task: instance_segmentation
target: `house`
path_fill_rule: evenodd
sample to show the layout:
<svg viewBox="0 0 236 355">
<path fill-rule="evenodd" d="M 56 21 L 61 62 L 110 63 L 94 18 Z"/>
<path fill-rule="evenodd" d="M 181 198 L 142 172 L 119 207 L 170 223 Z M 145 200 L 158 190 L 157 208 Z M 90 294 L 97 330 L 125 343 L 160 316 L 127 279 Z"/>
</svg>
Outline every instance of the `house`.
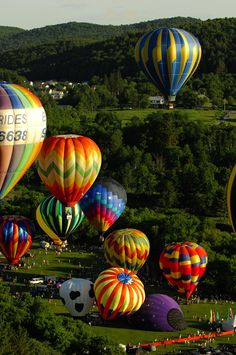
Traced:
<svg viewBox="0 0 236 355">
<path fill-rule="evenodd" d="M 149 99 L 150 107 L 156 108 L 161 107 L 165 104 L 165 100 L 163 96 L 150 96 Z"/>
</svg>

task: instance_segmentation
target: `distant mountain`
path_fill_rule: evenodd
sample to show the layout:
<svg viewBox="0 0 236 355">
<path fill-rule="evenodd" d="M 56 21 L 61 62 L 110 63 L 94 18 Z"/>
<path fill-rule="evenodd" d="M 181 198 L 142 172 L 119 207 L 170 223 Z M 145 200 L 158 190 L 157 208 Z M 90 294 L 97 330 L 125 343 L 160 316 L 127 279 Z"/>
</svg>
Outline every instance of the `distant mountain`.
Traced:
<svg viewBox="0 0 236 355">
<path fill-rule="evenodd" d="M 136 24 L 115 26 L 111 25 L 101 25 L 86 23 L 82 23 L 72 22 L 38 28 L 30 30 L 23 30 L 12 27 L 4 27 L 0 26 L 0 50 L 6 50 L 21 49 L 54 43 L 57 41 L 68 41 L 72 42 L 76 45 L 80 45 L 86 43 L 101 41 L 123 35 L 128 32 L 138 31 L 152 29 L 158 27 L 185 26 L 189 24 L 202 22 L 200 20 L 189 18 L 175 17 L 177 18 L 162 19 L 138 23 Z"/>
<path fill-rule="evenodd" d="M 154 20 L 131 25 L 111 26 L 106 26 L 72 22 L 67 24 L 48 26 L 38 29 L 10 34 L 0 39 L 1 54 L 0 59 L 0 68 L 15 70 L 18 74 L 26 76 L 29 80 L 46 80 L 53 79 L 57 80 L 84 81 L 90 80 L 93 75 L 104 76 L 119 70 L 123 76 L 135 76 L 139 70 L 134 60 L 134 47 L 141 35 L 150 30 L 160 27 L 177 27 L 192 32 L 199 40 L 202 46 L 203 54 L 199 69 L 199 73 L 229 73 L 236 74 L 236 18 L 231 18 L 202 21 L 197 19 L 177 17 L 177 18 Z"/>
<path fill-rule="evenodd" d="M 0 40 L 1 40 L 5 37 L 6 37 L 18 34 L 23 32 L 26 30 L 19 28 L 15 27 L 1 26 L 0 27 Z"/>
</svg>

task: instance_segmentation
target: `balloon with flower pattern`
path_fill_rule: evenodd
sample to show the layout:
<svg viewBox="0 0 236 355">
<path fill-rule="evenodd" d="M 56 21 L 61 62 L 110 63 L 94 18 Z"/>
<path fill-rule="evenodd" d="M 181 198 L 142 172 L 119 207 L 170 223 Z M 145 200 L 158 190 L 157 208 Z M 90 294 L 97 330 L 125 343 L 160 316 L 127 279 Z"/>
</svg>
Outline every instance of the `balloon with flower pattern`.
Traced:
<svg viewBox="0 0 236 355">
<path fill-rule="evenodd" d="M 10 215 L 0 216 L 0 249 L 10 264 L 18 264 L 19 260 L 27 251 L 30 247 L 32 243 L 32 236 L 34 232 L 34 227 L 32 223 L 28 218 L 20 216 Z"/>
<path fill-rule="evenodd" d="M 15 186 L 35 160 L 42 146 L 46 133 L 46 115 L 41 103 L 37 96 L 32 93 L 21 85 L 13 84 L 2 82 L 0 85 L 0 199 L 3 199 L 12 189 Z"/>
<path fill-rule="evenodd" d="M 139 309 L 143 303 L 145 299 L 145 295 L 144 286 L 138 276 L 126 269 L 122 268 L 109 268 L 109 269 L 102 271 L 99 275 L 94 284 L 94 290 L 98 308 L 104 320 L 111 320 L 118 317 L 125 315 L 131 314 Z"/>
<path fill-rule="evenodd" d="M 184 293 L 187 299 L 189 298 L 196 288 L 202 277 L 205 272 L 208 259 L 207 254 L 204 248 L 197 244 L 193 242 L 182 242 L 180 243 L 176 243 L 166 246 L 163 252 L 161 253 L 159 263 L 163 274 L 170 284 L 176 288 L 179 293 Z"/>
<path fill-rule="evenodd" d="M 97 230 L 103 234 L 103 233 L 109 229 L 120 216 L 124 210 L 126 205 L 127 199 L 127 195 L 125 190 L 121 184 L 115 180 L 111 178 L 99 177 L 85 195 L 80 201 L 80 205 L 84 213 L 89 221 L 95 228 Z"/>
<path fill-rule="evenodd" d="M 75 135 L 59 135 L 57 136 L 52 136 L 45 139 L 44 143 L 36 162 L 38 174 L 50 192 L 65 205 L 72 208 L 85 194 L 94 182 L 99 172 L 101 165 L 101 153 L 99 148 L 93 140 L 85 136 Z"/>
<path fill-rule="evenodd" d="M 115 266 L 126 268 L 136 273 L 144 264 L 149 254 L 150 248 L 149 240 L 145 234 L 141 231 L 136 229 L 131 229 L 127 228 L 114 231 L 107 236 L 104 243 L 104 252 L 106 259 L 110 265 Z"/>
<path fill-rule="evenodd" d="M 36 211 L 36 218 L 39 225 L 46 234 L 53 240 L 54 244 L 59 245 L 63 244 L 63 240 L 67 239 L 69 235 L 75 231 L 79 226 L 82 222 L 84 218 L 84 214 L 81 209 L 79 203 L 77 203 L 72 207 L 67 207 L 54 197 L 55 196 L 50 195 L 43 200 L 38 207 Z"/>
</svg>

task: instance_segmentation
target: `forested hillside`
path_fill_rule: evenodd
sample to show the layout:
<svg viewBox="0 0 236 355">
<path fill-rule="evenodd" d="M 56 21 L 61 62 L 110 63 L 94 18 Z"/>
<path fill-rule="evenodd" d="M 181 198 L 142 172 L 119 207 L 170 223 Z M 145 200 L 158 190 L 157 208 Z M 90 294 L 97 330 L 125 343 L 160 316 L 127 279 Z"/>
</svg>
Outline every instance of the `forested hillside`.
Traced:
<svg viewBox="0 0 236 355">
<path fill-rule="evenodd" d="M 76 46 L 82 43 L 106 40 L 106 39 L 121 35 L 129 32 L 142 30 L 145 31 L 158 27 L 171 27 L 186 26 L 191 23 L 201 23 L 201 20 L 191 18 L 177 17 L 175 18 L 165 19 L 161 19 L 128 25 L 112 26 L 114 25 L 100 25 L 88 23 L 82 23 L 72 22 L 55 25 L 46 26 L 41 28 L 37 28 L 30 30 L 24 30 L 11 27 L 0 26 L 0 50 L 7 50 L 27 48 L 36 46 L 65 41 L 71 41 Z"/>
<path fill-rule="evenodd" d="M 10 37 L 20 33 L 23 33 L 24 31 L 23 29 L 15 27 L 5 26 L 0 26 L 0 42 L 5 40 L 5 37 L 9 38 Z"/>
<path fill-rule="evenodd" d="M 135 76 L 139 71 L 134 59 L 134 47 L 139 37 L 148 30 L 163 26 L 170 26 L 183 28 L 195 34 L 198 38 L 202 46 L 203 54 L 199 69 L 199 75 L 207 73 L 224 74 L 229 73 L 236 74 L 236 18 L 203 21 L 183 18 L 174 18 L 137 24 L 128 26 L 102 26 L 87 24 L 80 24 L 72 23 L 54 26 L 50 26 L 21 33 L 6 38 L 7 42 L 0 41 L 0 48 L 2 48 L 2 55 L 0 61 L 0 67 L 16 70 L 31 80 L 45 80 L 49 79 L 79 81 L 89 81 L 94 75 L 103 76 L 120 69 L 122 76 Z M 18 48 L 14 50 L 17 44 L 20 48 L 20 56 Z"/>
</svg>

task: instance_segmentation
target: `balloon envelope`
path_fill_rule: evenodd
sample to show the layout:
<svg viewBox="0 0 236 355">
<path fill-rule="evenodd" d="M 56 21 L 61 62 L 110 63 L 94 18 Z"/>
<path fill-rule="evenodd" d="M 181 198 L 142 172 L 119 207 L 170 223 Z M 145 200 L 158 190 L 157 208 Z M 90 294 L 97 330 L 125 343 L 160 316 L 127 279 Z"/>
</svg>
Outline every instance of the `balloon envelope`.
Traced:
<svg viewBox="0 0 236 355">
<path fill-rule="evenodd" d="M 137 63 L 148 79 L 166 96 L 171 96 L 173 101 L 175 96 L 182 86 L 191 76 L 197 68 L 201 58 L 201 47 L 197 38 L 190 33 L 184 30 L 175 28 L 160 28 L 153 31 L 148 32 L 141 37 L 137 43 L 135 49 L 135 58 Z"/>
<path fill-rule="evenodd" d="M 181 330 L 185 328 L 186 324 L 183 313 L 180 307 L 176 301 L 172 298 L 166 295 L 162 294 L 152 294 L 147 296 L 146 300 L 138 311 L 128 317 L 129 322 L 139 328 L 147 330 L 158 331 L 172 331 Z"/>
<path fill-rule="evenodd" d="M 25 88 L 16 84 L 0 83 L 0 199 L 3 199 L 17 183 L 35 160 L 41 148 L 46 132 L 46 114 L 39 99 L 35 95 Z"/>
<path fill-rule="evenodd" d="M 115 180 L 111 178 L 99 177 L 81 200 L 80 205 L 88 220 L 98 231 L 103 233 L 110 228 L 113 224 L 120 216 L 124 210 L 126 205 L 127 199 L 127 195 L 125 190 L 122 185 Z"/>
<path fill-rule="evenodd" d="M 95 297 L 93 289 L 93 283 L 87 279 L 73 278 L 62 283 L 60 287 L 59 292 L 62 301 L 68 310 L 71 315 L 75 317 L 80 317 L 86 315 L 89 311 L 93 305 L 95 300 Z"/>
<path fill-rule="evenodd" d="M 201 279 L 206 269 L 207 261 L 207 254 L 205 250 L 199 245 L 195 243 L 191 242 L 183 242 L 181 243 L 177 243 L 166 246 L 163 252 L 161 253 L 159 263 L 163 274 L 171 285 L 177 288 L 177 291 L 181 293 L 185 293 L 187 300 L 191 295 L 197 286 Z"/>
<path fill-rule="evenodd" d="M 227 204 L 229 220 L 234 232 L 236 232 L 236 165 L 235 165 L 232 171 L 228 182 L 227 189 Z"/>
<path fill-rule="evenodd" d="M 145 294 L 144 287 L 141 281 L 138 276 L 134 274 L 130 271 L 122 268 L 110 268 L 100 273 L 94 284 L 94 290 L 98 308 L 104 320 L 111 320 L 117 317 L 122 316 L 126 314 L 130 314 L 136 311 L 140 308 L 143 303 L 145 299 Z"/>
<path fill-rule="evenodd" d="M 44 143 L 36 162 L 38 173 L 40 177 L 51 193 L 66 206 L 74 206 L 79 201 L 92 185 L 98 175 L 101 165 L 101 153 L 99 148 L 93 140 L 87 137 L 78 135 L 67 135 L 59 136 L 52 136 L 45 139 Z"/>
<path fill-rule="evenodd" d="M 39 225 L 46 234 L 53 240 L 54 244 L 60 245 L 63 243 L 61 239 L 65 239 L 72 233 L 76 230 L 83 220 L 84 215 L 78 203 L 75 204 L 74 207 L 67 207 L 58 200 L 53 196 L 48 196 L 41 202 L 36 211 L 36 218 Z"/>
<path fill-rule="evenodd" d="M 105 240 L 104 245 L 104 252 L 106 259 L 111 266 L 116 266 L 126 268 L 136 273 L 144 264 L 149 254 L 150 246 L 149 241 L 147 237 L 144 233 L 139 230 L 135 229 L 130 229 L 126 229 L 116 230 L 108 235 Z"/>
<path fill-rule="evenodd" d="M 0 217 L 0 249 L 10 264 L 18 264 L 20 257 L 24 255 L 30 247 L 32 243 L 33 225 L 29 219 L 21 216 L 15 216 L 8 215 Z"/>
</svg>

